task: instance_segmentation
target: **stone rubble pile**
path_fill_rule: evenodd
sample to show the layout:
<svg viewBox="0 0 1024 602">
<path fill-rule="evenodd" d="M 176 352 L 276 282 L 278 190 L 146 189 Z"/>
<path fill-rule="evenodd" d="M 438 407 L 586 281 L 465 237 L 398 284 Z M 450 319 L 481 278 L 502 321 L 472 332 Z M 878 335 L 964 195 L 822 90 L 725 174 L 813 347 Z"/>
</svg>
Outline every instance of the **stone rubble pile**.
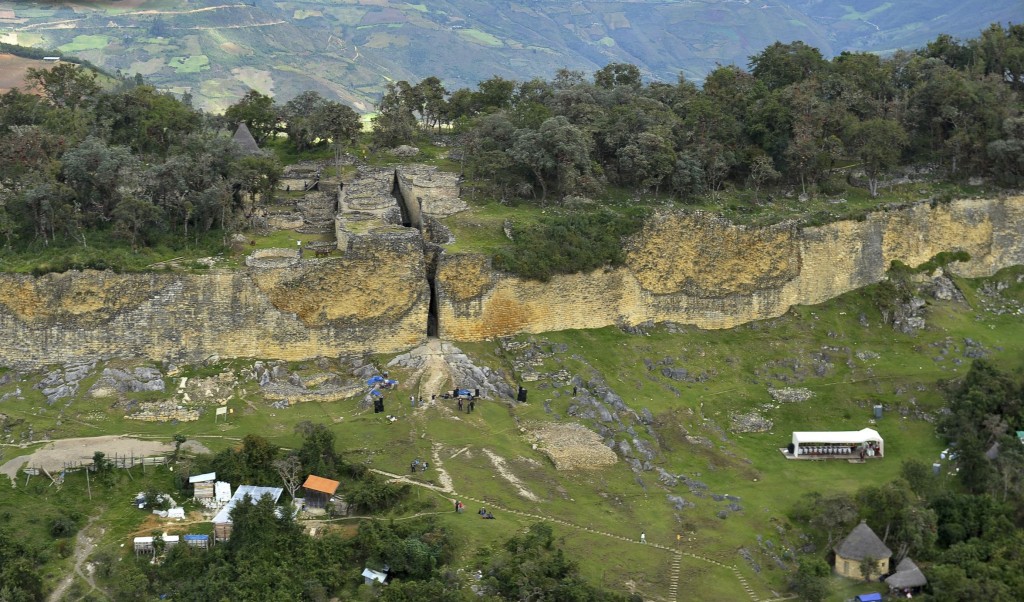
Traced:
<svg viewBox="0 0 1024 602">
<path fill-rule="evenodd" d="M 74 397 L 78 393 L 80 381 L 89 376 L 95 368 L 96 361 L 71 363 L 47 373 L 43 379 L 34 388 L 41 390 L 46 399 L 49 406 L 62 399 Z"/>
<path fill-rule="evenodd" d="M 778 403 L 789 403 L 804 402 L 810 400 L 814 396 L 813 392 L 805 388 L 793 388 L 788 387 L 780 389 L 769 388 L 768 392 L 772 399 Z"/>
<path fill-rule="evenodd" d="M 151 367 L 137 367 L 130 371 L 107 367 L 103 370 L 99 378 L 87 392 L 93 397 L 110 397 L 120 393 L 165 391 L 165 383 L 161 371 Z"/>
</svg>

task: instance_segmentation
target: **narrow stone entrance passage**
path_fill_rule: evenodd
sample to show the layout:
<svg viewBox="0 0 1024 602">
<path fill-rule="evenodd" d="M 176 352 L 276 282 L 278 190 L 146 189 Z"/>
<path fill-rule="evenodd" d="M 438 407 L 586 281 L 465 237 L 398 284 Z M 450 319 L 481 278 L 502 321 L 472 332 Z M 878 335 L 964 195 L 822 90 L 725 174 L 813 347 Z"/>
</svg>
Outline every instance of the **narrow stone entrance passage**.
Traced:
<svg viewBox="0 0 1024 602">
<path fill-rule="evenodd" d="M 402 225 L 405 227 L 417 227 L 419 230 L 419 225 L 414 225 L 410 216 L 411 212 L 406 200 L 401 191 L 398 181 L 398 174 L 396 170 L 393 177 L 393 183 L 391 193 L 392 197 L 395 199 L 401 213 Z"/>
</svg>

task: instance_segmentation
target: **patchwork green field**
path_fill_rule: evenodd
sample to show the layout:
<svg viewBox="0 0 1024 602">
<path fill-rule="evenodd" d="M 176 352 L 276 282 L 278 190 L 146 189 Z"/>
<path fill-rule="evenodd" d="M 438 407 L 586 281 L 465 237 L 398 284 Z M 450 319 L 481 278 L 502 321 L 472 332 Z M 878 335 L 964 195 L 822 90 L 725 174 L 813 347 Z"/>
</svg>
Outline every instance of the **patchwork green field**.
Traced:
<svg viewBox="0 0 1024 602">
<path fill-rule="evenodd" d="M 450 89 L 471 86 L 495 75 L 524 81 L 534 77 L 549 78 L 561 67 L 592 72 L 613 61 L 635 64 L 651 79 L 674 82 L 680 75 L 699 81 L 717 65 L 745 65 L 749 57 L 775 41 L 803 40 L 831 57 L 845 50 L 879 52 L 922 45 L 942 33 L 960 37 L 974 36 L 990 23 L 1020 19 L 1017 0 L 992 0 L 981 10 L 967 3 L 871 0 L 853 5 L 790 0 L 768 7 L 738 2 L 582 2 L 571 6 L 558 2 L 510 2 L 502 5 L 454 0 L 417 4 L 394 0 L 347 2 L 310 1 L 246 2 L 159 0 L 37 4 L 0 0 L 0 38 L 7 42 L 74 53 L 112 72 L 141 73 L 161 88 L 191 91 L 198 107 L 221 112 L 228 105 L 203 82 L 213 81 L 239 99 L 253 83 L 231 72 L 233 68 L 274 69 L 275 89 L 255 88 L 285 101 L 310 88 L 348 102 L 361 112 L 371 111 L 388 81 L 439 76 Z M 209 69 L 174 65 L 175 57 L 196 57 L 209 56 Z"/>
<path fill-rule="evenodd" d="M 96 398 L 90 394 L 104 367 L 132 368 L 135 364 L 117 360 L 95 365 L 70 397 L 51 404 L 37 385 L 45 374 L 0 373 L 4 431 L 3 462 L 32 453 L 39 440 L 126 433 L 167 442 L 180 433 L 214 451 L 235 445 L 245 434 L 256 433 L 288 448 L 299 444 L 295 426 L 306 420 L 330 425 L 347 459 L 393 475 L 407 475 L 412 458 L 430 459 L 432 469 L 406 478 L 435 488 L 413 487 L 413 496 L 386 516 L 439 513 L 443 524 L 456 534 L 460 549 L 454 566 L 472 569 L 478 551 L 539 520 L 552 522 L 557 538 L 592 583 L 652 600 L 766 600 L 785 595 L 790 572 L 803 552 L 824 556 L 824 549 L 806 550 L 801 528 L 789 518 L 794 507 L 813 493 L 851 492 L 896 478 L 904 460 L 937 461 L 944 444 L 935 436 L 933 420 L 944 404 L 943 382 L 964 375 L 974 356 L 983 356 L 1017 375 L 1022 369 L 1024 269 L 1014 268 L 984 280 L 956 280 L 965 301 L 928 301 L 925 330 L 910 336 L 884 325 L 872 303 L 873 286 L 815 307 L 796 307 L 783 317 L 718 332 L 671 325 L 644 327 L 631 333 L 610 328 L 460 345 L 477 366 L 487 366 L 530 391 L 528 404 L 488 398 L 471 414 L 459 413 L 451 400 L 430 401 L 430 396 L 455 384 L 411 369 L 389 368 L 401 385 L 388 395 L 386 412 L 398 418 L 392 423 L 354 399 L 271 406 L 278 398 L 251 376 L 254 362 L 243 360 L 177 369 L 159 365 L 167 392 L 125 393 Z M 119 555 L 131 535 L 161 530 L 159 522 L 129 504 L 132 494 L 152 486 L 172 488 L 169 468 L 136 468 L 88 491 L 83 473 L 68 473 L 62 488 L 51 487 L 46 476 L 18 477 L 14 488 L 0 487 L 4 521 L 28 540 L 54 550 L 45 581 L 56 583 L 76 562 L 69 540 L 50 536 L 52 518 L 72 514 L 81 526 L 95 516 L 95 554 Z M 870 425 L 885 437 L 886 457 L 858 465 L 840 461 L 790 461 L 779 452 L 794 430 L 857 430 Z M 580 422 L 615 444 L 620 459 L 612 465 L 557 470 L 535 435 L 542 425 Z M 194 402 L 203 412 L 196 422 L 146 422 L 125 418 L 147 404 L 182 398 L 176 391 L 185 376 L 197 387 L 207 386 L 234 411 L 226 420 L 212 415 L 217 401 Z M 357 383 L 345 361 L 323 360 L 286 365 L 285 372 L 311 383 L 330 374 Z M 836 578 L 831 600 L 843 600 L 873 587 Z M 809 399 L 791 402 L 773 400 L 769 388 L 809 391 Z M 604 417 L 589 400 L 610 399 L 617 395 L 625 407 Z M 754 414 L 762 420 L 763 432 L 739 432 L 737 425 Z M 477 505 L 493 510 L 498 521 L 475 521 Z M 461 516 L 451 512 L 452 499 L 463 499 L 471 512 Z M 76 576 L 73 591 L 89 592 L 90 581 Z M 426 407 L 410 408 L 409 395 L 423 395 Z M 373 357 L 373 363 L 383 370 L 392 357 Z M 884 407 L 881 421 L 871 418 L 874 405 Z M 197 523 L 187 529 L 209 532 L 209 524 Z M 944 473 L 938 486 L 956 486 Z M 87 500 L 100 491 L 103 504 Z"/>
</svg>

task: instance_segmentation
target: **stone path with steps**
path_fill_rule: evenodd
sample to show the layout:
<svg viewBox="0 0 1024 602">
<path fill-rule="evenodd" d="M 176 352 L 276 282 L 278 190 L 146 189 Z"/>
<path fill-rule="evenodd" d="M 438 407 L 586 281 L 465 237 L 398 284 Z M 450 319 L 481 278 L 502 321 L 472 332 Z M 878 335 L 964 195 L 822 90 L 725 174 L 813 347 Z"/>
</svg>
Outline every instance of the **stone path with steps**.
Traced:
<svg viewBox="0 0 1024 602">
<path fill-rule="evenodd" d="M 682 560 L 684 556 L 725 569 L 731 570 L 748 595 L 752 602 L 761 602 L 760 597 L 756 594 L 735 564 L 729 565 L 705 556 L 686 551 L 681 551 L 665 545 L 649 542 L 641 544 L 638 540 L 576 524 L 565 520 L 517 510 L 477 498 L 458 494 L 451 486 L 438 486 L 414 480 L 404 476 L 376 469 L 369 469 L 373 472 L 390 478 L 392 482 L 401 482 L 426 488 L 450 496 L 449 501 L 453 503 L 457 500 L 477 503 L 484 507 L 524 518 L 553 523 L 566 527 L 637 545 L 649 546 L 669 553 L 673 555 L 669 571 L 670 583 L 668 593 L 668 599 L 674 602 L 678 600 L 678 590 Z M 767 602 L 777 602 L 793 599 L 792 596 L 763 601 Z"/>
</svg>

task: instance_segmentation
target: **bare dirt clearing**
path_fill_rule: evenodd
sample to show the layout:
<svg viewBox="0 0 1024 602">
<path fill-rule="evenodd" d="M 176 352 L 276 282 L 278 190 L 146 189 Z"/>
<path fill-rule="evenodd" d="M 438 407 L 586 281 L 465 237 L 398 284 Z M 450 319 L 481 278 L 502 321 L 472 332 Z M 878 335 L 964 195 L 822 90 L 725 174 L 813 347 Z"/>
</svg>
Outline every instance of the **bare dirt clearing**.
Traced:
<svg viewBox="0 0 1024 602">
<path fill-rule="evenodd" d="M 29 68 L 44 69 L 50 69 L 57 63 L 46 62 L 41 60 L 31 59 L 20 57 L 10 54 L 0 54 L 0 93 L 5 93 L 16 86 L 24 92 L 25 84 L 25 76 Z"/>
<path fill-rule="evenodd" d="M 102 436 L 98 437 L 64 439 L 50 442 L 31 454 L 14 458 L 0 466 L 0 472 L 14 480 L 19 469 L 26 464 L 51 471 L 62 469 L 67 463 L 90 462 L 96 450 L 104 452 L 109 459 L 115 456 L 141 456 L 156 455 L 173 451 L 174 445 L 168 442 L 153 440 L 145 440 L 119 436 Z"/>
</svg>

